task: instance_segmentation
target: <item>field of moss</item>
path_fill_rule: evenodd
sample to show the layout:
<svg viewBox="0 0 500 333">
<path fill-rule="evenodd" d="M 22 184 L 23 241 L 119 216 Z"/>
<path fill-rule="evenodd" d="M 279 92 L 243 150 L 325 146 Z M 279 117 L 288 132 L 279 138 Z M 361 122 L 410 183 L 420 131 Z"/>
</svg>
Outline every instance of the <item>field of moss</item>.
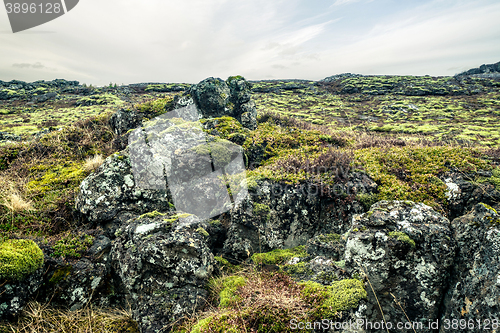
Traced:
<svg viewBox="0 0 500 333">
<path fill-rule="evenodd" d="M 367 208 L 378 200 L 411 200 L 427 204 L 446 215 L 446 184 L 440 179 L 448 171 L 458 172 L 476 184 L 490 183 L 500 192 L 500 85 L 494 80 L 417 77 L 348 77 L 329 82 L 293 81 L 253 81 L 253 97 L 258 107 L 258 127 L 253 131 L 243 128 L 234 118 L 228 117 L 202 121 L 208 133 L 242 146 L 246 158 L 248 183 L 250 190 L 264 179 L 295 186 L 306 184 L 333 184 L 346 183 L 348 171 L 365 171 L 378 185 L 378 193 L 344 195 L 351 201 L 357 200 Z M 74 205 L 81 181 L 95 170 L 105 158 L 118 151 L 114 143 L 117 136 L 109 126 L 109 116 L 120 108 L 136 110 L 151 118 L 170 110 L 174 96 L 183 93 L 188 84 L 151 84 L 133 87 L 81 87 L 66 91 L 57 91 L 57 97 L 41 103 L 19 96 L 0 101 L 0 131 L 21 135 L 22 141 L 0 141 L 0 241 L 18 238 L 35 239 L 51 247 L 55 256 L 69 260 L 83 257 L 94 239 L 82 227 Z M 254 255 L 250 268 L 234 266 L 219 257 L 223 274 L 211 282 L 210 308 L 179 328 L 179 332 L 232 331 L 238 332 L 249 326 L 260 332 L 285 332 L 284 320 L 297 316 L 304 319 L 313 319 L 321 315 L 335 316 L 354 300 L 359 301 L 365 294 L 359 280 L 337 281 L 330 288 L 311 283 L 299 284 L 288 273 L 302 271 L 304 266 L 284 267 L 289 258 L 306 256 L 303 248 Z M 279 266 L 280 271 L 275 275 L 252 270 L 263 265 Z M 257 204 L 253 207 L 256 214 L 266 218 L 270 207 Z M 104 319 L 100 313 L 91 318 L 129 323 L 126 315 Z M 347 289 L 353 297 L 339 303 L 336 293 Z M 216 149 L 224 157 L 224 140 L 209 147 L 212 155 Z M 18 322 L 18 328 L 31 320 L 29 313 Z M 50 318 L 67 318 L 67 314 L 59 313 Z M 258 302 L 255 297 L 256 289 L 263 295 Z M 77 317 L 81 320 L 88 315 L 81 311 Z M 272 301 L 281 292 L 281 302 Z M 32 135 L 46 129 L 44 135 Z M 0 331 L 10 326 L 0 325 Z"/>
</svg>

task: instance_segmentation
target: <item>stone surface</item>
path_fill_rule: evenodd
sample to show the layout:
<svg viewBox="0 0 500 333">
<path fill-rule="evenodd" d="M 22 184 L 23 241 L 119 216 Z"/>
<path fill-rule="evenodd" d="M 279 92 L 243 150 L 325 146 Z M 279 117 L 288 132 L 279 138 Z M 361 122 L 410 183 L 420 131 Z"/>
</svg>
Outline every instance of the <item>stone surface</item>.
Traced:
<svg viewBox="0 0 500 333">
<path fill-rule="evenodd" d="M 13 319 L 23 308 L 29 300 L 39 289 L 42 283 L 43 266 L 42 267 L 21 281 L 0 281 L 0 320 L 9 319 Z"/>
<path fill-rule="evenodd" d="M 477 204 L 470 213 L 452 221 L 453 236 L 457 243 L 457 253 L 453 267 L 449 290 L 445 299 L 442 320 L 462 320 L 474 322 L 474 328 L 467 329 L 467 332 L 481 332 L 485 330 L 484 324 L 489 320 L 496 319 L 500 324 L 500 215 L 488 205 Z M 441 326 L 440 332 L 446 332 L 445 326 Z M 478 327 L 479 322 L 484 326 L 482 328 Z"/>
<path fill-rule="evenodd" d="M 134 129 L 141 125 L 142 121 L 142 118 L 138 112 L 130 110 L 120 109 L 111 116 L 109 120 L 110 125 L 116 135 L 121 135 L 132 129 Z"/>
<path fill-rule="evenodd" d="M 366 320 L 373 322 L 383 320 L 376 301 L 380 302 L 386 321 L 394 323 L 407 321 L 406 316 L 412 321 L 421 322 L 426 328 L 429 320 L 435 320 L 439 318 L 440 305 L 447 287 L 449 271 L 454 259 L 455 249 L 449 221 L 426 205 L 409 201 L 380 201 L 371 207 L 369 212 L 354 217 L 346 245 L 345 266 L 348 273 L 367 277 L 377 297 L 375 297 L 371 289 L 367 287 L 368 297 Z M 431 332 L 427 328 L 420 332 Z"/>
<path fill-rule="evenodd" d="M 170 202 L 169 195 L 165 188 L 161 189 L 150 189 L 138 188 L 131 168 L 129 152 L 126 150 L 119 153 L 115 154 L 107 158 L 103 164 L 98 170 L 87 177 L 80 185 L 80 191 L 76 200 L 76 209 L 89 221 L 95 223 L 102 223 L 113 220 L 121 212 L 131 212 L 140 214 L 156 210 L 161 211 L 167 211 L 170 209 L 169 202 Z"/>
<path fill-rule="evenodd" d="M 354 199 L 355 188 L 370 191 L 376 190 L 376 184 L 364 174 L 357 173 L 348 175 L 350 180 L 345 184 L 331 189 L 329 195 L 323 194 L 317 186 L 312 185 L 296 186 L 272 183 L 267 181 L 260 182 L 256 187 L 249 191 L 249 196 L 231 210 L 229 214 L 229 226 L 223 252 L 233 261 L 238 262 L 245 259 L 255 252 L 265 252 L 279 248 L 288 248 L 300 245 L 305 245 L 308 240 L 319 234 L 344 233 L 350 228 L 351 217 L 364 211 L 362 205 Z M 347 195 L 348 190 L 352 195 Z"/>
<path fill-rule="evenodd" d="M 170 216 L 145 217 L 132 220 L 116 233 L 117 237 L 112 248 L 112 258 L 115 270 L 121 281 L 122 288 L 130 302 L 133 316 L 141 328 L 141 332 L 145 333 L 162 331 L 184 316 L 190 315 L 195 311 L 202 308 L 208 295 L 205 286 L 215 264 L 214 259 L 207 245 L 207 237 L 202 228 L 206 226 L 193 216 L 178 218 Z"/>
</svg>

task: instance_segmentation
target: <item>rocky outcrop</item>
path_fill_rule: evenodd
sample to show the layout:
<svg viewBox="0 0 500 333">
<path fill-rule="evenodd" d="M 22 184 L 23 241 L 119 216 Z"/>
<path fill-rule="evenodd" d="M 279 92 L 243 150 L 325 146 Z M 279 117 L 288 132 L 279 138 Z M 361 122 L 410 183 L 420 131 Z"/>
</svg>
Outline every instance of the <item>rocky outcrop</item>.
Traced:
<svg viewBox="0 0 500 333">
<path fill-rule="evenodd" d="M 364 212 L 364 208 L 355 198 L 354 193 L 372 193 L 376 191 L 377 185 L 363 173 L 349 174 L 349 181 L 345 184 L 334 188 L 326 194 L 321 192 L 325 189 L 313 184 L 305 184 L 294 186 L 266 181 L 261 182 L 254 188 L 249 191 L 249 196 L 230 211 L 229 215 L 230 223 L 223 251 L 228 257 L 237 262 L 245 259 L 254 252 L 264 252 L 279 248 L 288 248 L 305 244 L 310 239 L 317 235 L 334 233 L 343 234 L 350 228 L 352 215 Z"/>
<path fill-rule="evenodd" d="M 195 217 L 187 214 L 167 215 L 158 215 L 150 217 L 144 216 L 130 220 L 125 226 L 117 231 L 111 254 L 115 271 L 121 282 L 121 289 L 125 294 L 131 305 L 133 317 L 138 323 L 143 333 L 156 332 L 162 332 L 180 319 L 203 307 L 208 296 L 205 286 L 212 273 L 214 265 L 214 259 L 207 245 L 207 234 L 205 230 L 206 226 Z"/>
<path fill-rule="evenodd" d="M 469 176 L 462 173 L 450 172 L 445 174 L 441 177 L 448 189 L 446 193 L 446 196 L 448 204 L 447 210 L 449 219 L 452 220 L 467 213 L 473 209 L 473 207 L 479 203 L 484 203 L 498 207 L 500 207 L 500 191 L 497 190 L 494 185 L 485 182 L 480 184 L 471 180 L 478 177 L 484 177 L 485 180 L 492 177 L 492 173 L 489 171 L 481 171 L 477 175 Z"/>
<path fill-rule="evenodd" d="M 109 120 L 110 125 L 116 135 L 121 135 L 132 129 L 136 128 L 142 124 L 142 117 L 138 112 L 131 110 L 120 109 L 111 116 Z"/>
<path fill-rule="evenodd" d="M 495 73 L 496 74 L 500 74 L 500 62 L 498 62 L 494 64 L 484 64 L 482 65 L 478 68 L 474 68 L 459 74 L 457 76 L 471 75 L 482 74 L 491 74 Z"/>
<path fill-rule="evenodd" d="M 0 288 L 0 320 L 7 319 L 11 319 L 18 315 L 26 304 L 34 295 L 40 287 L 42 282 L 43 267 L 31 274 L 21 281 L 14 281 L 12 280 L 5 282 L 5 280 Z"/>
<path fill-rule="evenodd" d="M 171 202 L 169 195 L 166 189 L 145 189 L 136 186 L 136 181 L 133 174 L 128 150 L 126 150 L 108 157 L 100 168 L 85 179 L 80 186 L 80 191 L 76 200 L 76 209 L 89 221 L 93 223 L 102 223 L 111 221 L 118 216 L 120 212 L 128 212 L 139 214 L 157 210 L 164 212 L 170 209 L 169 201 Z"/>
<path fill-rule="evenodd" d="M 191 87 L 189 92 L 200 113 L 202 118 L 213 118 L 225 116 L 230 116 L 236 118 L 245 128 L 254 129 L 257 127 L 257 112 L 255 103 L 251 98 L 251 87 L 250 83 L 240 76 L 231 77 L 226 81 L 219 78 L 208 78 Z M 184 100 L 184 105 L 189 104 Z"/>
<path fill-rule="evenodd" d="M 444 309 L 441 322 L 451 327 L 452 321 L 460 320 L 473 325 L 462 332 L 481 332 L 488 328 L 493 329 L 491 320 L 496 319 L 498 324 L 500 309 L 500 215 L 490 206 L 483 204 L 477 204 L 469 214 L 455 219 L 452 223 L 453 237 L 457 243 L 457 253 L 453 267 L 449 289 L 444 302 Z M 444 324 L 439 332 L 449 331 Z"/>
<path fill-rule="evenodd" d="M 428 321 L 439 319 L 439 308 L 446 290 L 450 267 L 453 262 L 455 248 L 448 220 L 426 205 L 409 201 L 380 201 L 371 207 L 369 212 L 354 217 L 352 226 L 347 240 L 345 258 L 346 269 L 351 275 L 355 272 L 367 278 L 373 291 L 369 287 L 366 320 L 372 322 L 385 320 L 394 324 L 407 321 L 406 316 L 412 321 L 422 323 L 424 332 L 430 332 Z M 384 314 L 383 319 L 378 306 L 379 301 Z M 394 328 L 391 332 L 398 331 Z"/>
</svg>

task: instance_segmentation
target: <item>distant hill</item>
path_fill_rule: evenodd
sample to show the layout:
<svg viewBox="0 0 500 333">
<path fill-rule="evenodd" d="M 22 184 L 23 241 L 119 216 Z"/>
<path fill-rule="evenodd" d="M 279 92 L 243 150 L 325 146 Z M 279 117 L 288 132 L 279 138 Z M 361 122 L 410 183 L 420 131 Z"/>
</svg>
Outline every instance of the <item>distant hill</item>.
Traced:
<svg viewBox="0 0 500 333">
<path fill-rule="evenodd" d="M 467 75 L 482 76 L 500 76 L 500 62 L 498 62 L 494 64 L 484 64 L 482 65 L 478 68 L 474 68 L 456 75 L 459 76 Z"/>
</svg>

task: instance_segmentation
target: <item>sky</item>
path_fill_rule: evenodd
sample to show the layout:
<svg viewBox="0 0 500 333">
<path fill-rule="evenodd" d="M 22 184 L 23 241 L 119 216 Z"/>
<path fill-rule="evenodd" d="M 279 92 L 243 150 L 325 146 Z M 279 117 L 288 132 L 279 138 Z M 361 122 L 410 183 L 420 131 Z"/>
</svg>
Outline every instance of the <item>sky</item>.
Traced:
<svg viewBox="0 0 500 333">
<path fill-rule="evenodd" d="M 369 75 L 429 75 L 436 76 L 453 75 L 468 69 L 500 61 L 500 2 L 495 0 L 239 0 L 81 0 L 76 7 L 62 16 L 45 24 L 22 32 L 12 33 L 6 10 L 0 7 L 0 80 L 7 81 L 14 79 L 26 81 L 65 79 L 93 85 L 124 84 L 144 82 L 177 82 L 196 83 L 208 77 L 226 78 L 232 75 L 242 75 L 249 80 L 272 79 L 296 79 L 319 80 L 332 75 L 348 72 Z"/>
</svg>

